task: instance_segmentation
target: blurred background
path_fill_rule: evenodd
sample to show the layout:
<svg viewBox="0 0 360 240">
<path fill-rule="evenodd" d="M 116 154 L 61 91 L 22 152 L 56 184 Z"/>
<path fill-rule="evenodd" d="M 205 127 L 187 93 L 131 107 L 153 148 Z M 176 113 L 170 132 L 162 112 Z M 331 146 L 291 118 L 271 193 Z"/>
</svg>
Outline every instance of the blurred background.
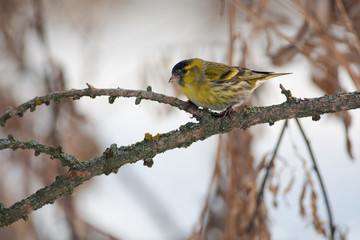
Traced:
<svg viewBox="0 0 360 240">
<path fill-rule="evenodd" d="M 34 97 L 52 92 L 85 87 L 87 82 L 97 88 L 112 88 L 145 89 L 149 84 L 154 91 L 186 100 L 175 86 L 168 83 L 172 67 L 183 59 L 197 57 L 212 61 L 243 66 L 260 71 L 291 72 L 293 74 L 271 80 L 257 89 L 247 105 L 266 106 L 282 103 L 286 99 L 280 92 L 279 84 L 292 91 L 294 97 L 309 98 L 340 92 L 353 91 L 360 88 L 359 64 L 360 58 L 360 3 L 355 0 L 284 1 L 280 0 L 180 0 L 176 1 L 116 0 L 41 1 L 37 0 L 0 0 L 0 113 L 4 112 L 10 106 L 16 106 Z M 260 184 L 284 123 L 279 121 L 272 126 L 265 124 L 196 142 L 186 149 L 175 149 L 156 156 L 152 168 L 143 167 L 142 162 L 122 167 L 117 174 L 96 177 L 77 188 L 72 196 L 62 198 L 32 213 L 28 221 L 21 220 L 0 230 L 0 239 L 242 239 L 328 239 L 330 235 L 328 216 L 321 191 L 303 138 L 294 120 L 290 120 L 264 191 L 264 197 L 251 229 L 247 228 L 254 210 Z M 146 132 L 153 134 L 169 132 L 194 119 L 189 115 L 169 106 L 143 100 L 140 105 L 135 105 L 135 99 L 118 99 L 110 106 L 106 97 L 93 99 L 65 100 L 59 104 L 38 107 L 34 113 L 26 112 L 22 118 L 12 117 L 0 131 L 1 139 L 11 134 L 18 140 L 34 140 L 51 146 L 62 145 L 64 151 L 85 161 L 98 156 L 113 143 L 126 146 L 142 140 Z M 308 118 L 300 120 L 309 139 L 325 184 L 333 216 L 336 239 L 360 239 L 360 190 L 356 187 L 360 179 L 360 110 L 321 116 L 321 120 L 316 122 Z M 68 172 L 58 161 L 42 154 L 36 158 L 33 151 L 19 150 L 3 150 L 0 154 L 0 202 L 8 207 L 54 181 L 56 176 Z"/>
</svg>

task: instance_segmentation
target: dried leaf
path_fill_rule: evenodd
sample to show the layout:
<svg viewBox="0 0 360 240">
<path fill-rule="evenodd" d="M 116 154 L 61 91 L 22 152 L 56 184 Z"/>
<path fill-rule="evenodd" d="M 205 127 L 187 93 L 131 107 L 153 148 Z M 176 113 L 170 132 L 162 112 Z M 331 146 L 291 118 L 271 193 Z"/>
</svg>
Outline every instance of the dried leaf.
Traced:
<svg viewBox="0 0 360 240">
<path fill-rule="evenodd" d="M 323 222 L 321 222 L 319 216 L 318 217 L 317 206 L 317 195 L 315 191 L 312 191 L 311 200 L 311 205 L 313 220 L 313 226 L 318 234 L 320 234 L 326 237 L 326 232 L 323 226 Z"/>
<path fill-rule="evenodd" d="M 269 1 L 267 0 L 262 0 L 258 1 L 256 6 L 257 12 L 258 12 L 260 16 L 264 13 L 262 12 L 265 12 L 269 4 Z M 253 2 L 256 4 L 256 1 Z"/>
<path fill-rule="evenodd" d="M 349 156 L 353 161 L 354 157 L 352 153 L 352 145 L 348 135 L 348 133 L 346 133 L 346 137 L 347 151 L 349 155 Z"/>
<path fill-rule="evenodd" d="M 291 178 L 287 186 L 284 191 L 284 195 L 288 194 L 292 188 L 295 182 L 295 175 L 293 174 L 292 173 Z"/>
<path fill-rule="evenodd" d="M 308 182 L 305 182 L 302 189 L 300 197 L 300 202 L 299 200 L 300 206 L 300 216 L 304 218 L 306 216 L 306 212 L 304 204 L 304 200 L 308 184 Z"/>
<path fill-rule="evenodd" d="M 299 53 L 298 49 L 293 45 L 288 45 L 281 48 L 274 54 L 268 55 L 271 57 L 272 63 L 273 64 L 277 66 L 281 66 L 290 61 Z"/>
<path fill-rule="evenodd" d="M 268 188 L 271 193 L 273 193 L 274 197 L 277 195 L 279 187 L 279 184 L 273 185 L 271 184 L 270 183 Z"/>
<path fill-rule="evenodd" d="M 315 60 L 317 63 L 317 65 L 314 65 L 312 76 L 312 81 L 321 89 L 328 94 L 333 94 L 339 92 L 340 88 L 338 80 L 338 71 L 339 63 L 328 58 L 330 56 L 318 55 Z"/>
<path fill-rule="evenodd" d="M 352 152 L 352 145 L 349 136 L 349 128 L 351 124 L 352 120 L 351 115 L 347 112 L 343 112 L 341 113 L 340 113 L 344 124 L 345 130 L 346 143 L 347 149 L 348 154 L 351 159 L 354 159 Z"/>
<path fill-rule="evenodd" d="M 276 208 L 278 205 L 277 201 L 274 197 L 273 202 L 273 206 Z"/>
<path fill-rule="evenodd" d="M 311 207 L 314 219 L 315 218 L 317 218 L 317 207 L 316 203 L 317 199 L 317 195 L 315 191 L 312 191 L 311 200 Z"/>
<path fill-rule="evenodd" d="M 257 175 L 261 172 L 260 171 L 264 169 L 266 165 L 267 155 L 268 154 L 265 154 L 262 159 L 261 161 L 256 168 L 255 171 Z"/>
<path fill-rule="evenodd" d="M 343 55 L 347 60 L 348 61 L 352 63 L 360 63 L 360 56 L 356 51 L 354 48 L 350 47 L 349 46 L 350 50 L 344 53 L 343 54 Z"/>
</svg>

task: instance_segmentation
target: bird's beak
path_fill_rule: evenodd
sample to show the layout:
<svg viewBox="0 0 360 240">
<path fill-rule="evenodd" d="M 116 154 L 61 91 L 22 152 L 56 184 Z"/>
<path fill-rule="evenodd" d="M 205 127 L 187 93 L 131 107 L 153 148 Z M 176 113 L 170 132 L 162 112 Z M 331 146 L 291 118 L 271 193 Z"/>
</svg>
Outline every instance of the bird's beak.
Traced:
<svg viewBox="0 0 360 240">
<path fill-rule="evenodd" d="M 174 74 L 173 74 L 169 80 L 168 82 L 170 83 L 173 82 L 179 82 L 180 81 L 180 77 L 178 75 Z"/>
</svg>

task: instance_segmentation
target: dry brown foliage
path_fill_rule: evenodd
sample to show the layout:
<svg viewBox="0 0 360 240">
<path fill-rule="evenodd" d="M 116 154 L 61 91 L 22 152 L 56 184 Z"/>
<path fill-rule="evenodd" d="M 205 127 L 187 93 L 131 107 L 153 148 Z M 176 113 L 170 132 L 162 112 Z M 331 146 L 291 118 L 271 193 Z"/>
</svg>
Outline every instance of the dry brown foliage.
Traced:
<svg viewBox="0 0 360 240">
<path fill-rule="evenodd" d="M 228 1 L 221 1 L 223 11 L 229 10 L 230 41 L 229 64 L 234 60 L 236 44 L 240 45 L 242 50 L 240 63 L 244 66 L 246 59 L 250 58 L 249 49 L 262 47 L 253 43 L 249 44 L 252 40 L 236 30 L 235 26 L 247 24 L 251 26 L 254 36 L 266 39 L 266 55 L 274 65 L 284 65 L 302 56 L 310 63 L 312 73 L 311 78 L 315 85 L 328 94 L 346 91 L 339 77 L 339 72 L 342 68 L 350 77 L 354 86 L 360 90 L 360 77 L 357 69 L 360 59 L 360 2 L 355 0 L 315 1 L 298 0 L 286 1 L 281 0 L 273 1 L 265 0 L 253 1 L 232 0 Z M 252 135 L 248 132 L 236 131 L 220 138 L 220 146 L 224 145 L 228 147 L 219 147 L 214 176 L 217 180 L 212 182 L 210 195 L 208 199 L 220 197 L 228 200 L 221 213 L 217 216 L 208 200 L 205 205 L 202 216 L 209 214 L 209 220 L 207 221 L 201 218 L 199 231 L 194 234 L 191 239 L 208 239 L 210 234 L 217 239 L 269 239 L 270 235 L 266 223 L 266 212 L 263 203 L 257 219 L 258 223 L 251 231 L 245 231 L 242 224 L 249 220 L 254 207 L 250 202 L 256 202 L 257 192 L 253 189 L 243 188 L 244 184 L 256 188 L 256 182 L 259 176 L 253 166 L 253 158 L 250 151 Z M 306 192 L 311 192 L 310 202 L 313 227 L 320 235 L 329 236 L 330 229 L 326 230 L 324 223 L 318 216 L 318 197 L 309 171 L 304 164 L 304 170 L 307 176 L 299 198 L 301 216 L 307 216 L 307 209 L 304 203 L 307 199 Z M 352 159 L 351 142 L 348 136 L 348 129 L 351 124 L 351 115 L 346 112 L 336 115 L 343 120 L 348 154 Z M 277 206 L 276 197 L 278 193 L 280 182 L 273 183 L 272 179 L 279 173 L 270 172 L 268 190 L 274 195 L 273 206 Z M 294 36 L 287 36 L 281 29 L 288 27 L 296 29 Z M 296 179 L 292 178 L 285 189 L 284 194 L 289 193 Z M 229 182 L 228 187 L 223 187 L 217 182 Z M 239 201 L 232 200 L 237 196 L 247 196 Z M 220 226 L 212 219 L 222 219 Z M 228 172 L 228 174 L 217 174 L 222 172 Z M 265 166 L 263 160 L 260 166 Z M 339 233 L 343 239 L 344 234 Z"/>
<path fill-rule="evenodd" d="M 66 90 L 66 81 L 62 67 L 58 65 L 51 55 L 48 55 L 48 45 L 44 36 L 44 24 L 42 1 L 24 1 L 0 0 L 0 33 L 1 41 L 0 46 L 1 58 L 7 61 L 2 63 L 6 65 L 8 71 L 0 75 L 3 83 L 0 88 L 0 109 L 5 109 L 9 106 L 16 106 L 22 103 L 22 98 L 14 93 L 20 94 L 19 90 L 23 90 L 22 94 L 23 98 L 33 97 L 26 90 L 19 88 L 14 90 L 14 86 L 27 85 L 37 86 L 31 94 L 43 95 L 44 93 Z M 67 101 L 63 104 L 49 106 L 51 110 L 44 112 L 40 110 L 31 115 L 27 115 L 22 118 L 16 118 L 0 130 L 0 134 L 9 133 L 21 139 L 33 139 L 54 146 L 60 145 L 70 153 L 78 156 L 82 159 L 88 159 L 99 153 L 99 148 L 94 138 L 85 129 L 86 118 L 77 112 L 72 101 Z M 34 156 L 33 151 L 2 151 L 1 156 L 2 160 L 12 159 L 12 161 L 2 161 L 0 168 L 0 202 L 7 206 L 28 195 L 32 192 L 35 186 L 43 186 L 48 185 L 54 181 L 55 176 L 67 173 L 66 169 L 60 166 L 59 162 L 50 160 L 48 156 Z M 99 237 L 114 238 L 96 227 L 91 225 L 77 213 L 72 198 L 62 198 L 55 204 L 64 214 L 59 216 L 68 227 L 72 239 L 98 239 Z M 30 70 L 24 51 L 29 45 L 28 34 L 33 34 L 44 51 L 44 58 L 48 59 L 40 71 L 40 76 L 34 80 L 23 78 Z M 0 233 L 1 239 L 41 239 L 43 233 L 37 231 L 39 221 L 34 217 L 25 222 L 19 221 L 4 229 Z M 6 81 L 12 81 L 11 85 L 6 84 Z"/>
</svg>

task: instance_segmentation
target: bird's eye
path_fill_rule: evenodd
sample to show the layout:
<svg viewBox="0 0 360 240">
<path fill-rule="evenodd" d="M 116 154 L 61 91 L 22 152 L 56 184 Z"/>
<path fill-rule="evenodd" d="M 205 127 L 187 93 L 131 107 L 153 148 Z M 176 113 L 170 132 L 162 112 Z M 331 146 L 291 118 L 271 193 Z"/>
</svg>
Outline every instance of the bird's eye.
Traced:
<svg viewBox="0 0 360 240">
<path fill-rule="evenodd" d="M 181 72 L 182 74 L 186 74 L 188 70 L 186 69 L 182 69 Z"/>
</svg>

